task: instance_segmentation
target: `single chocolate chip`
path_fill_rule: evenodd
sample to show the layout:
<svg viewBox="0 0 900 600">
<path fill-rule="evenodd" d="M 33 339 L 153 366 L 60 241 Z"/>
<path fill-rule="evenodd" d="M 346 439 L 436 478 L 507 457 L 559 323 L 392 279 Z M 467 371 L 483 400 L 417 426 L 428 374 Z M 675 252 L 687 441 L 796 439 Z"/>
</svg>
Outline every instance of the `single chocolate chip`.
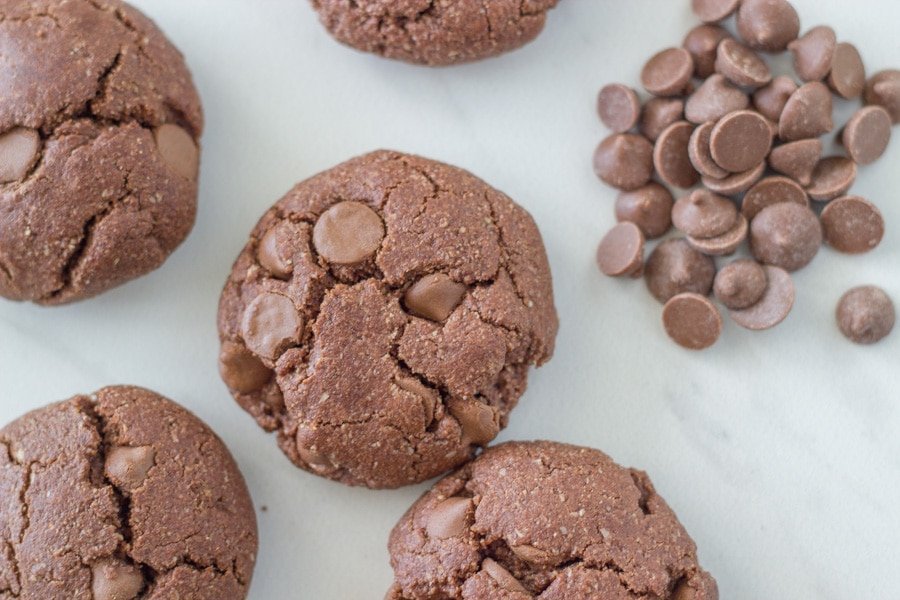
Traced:
<svg viewBox="0 0 900 600">
<path fill-rule="evenodd" d="M 219 368 L 222 379 L 230 389 L 239 393 L 249 393 L 257 391 L 270 381 L 273 373 L 255 356 L 243 345 L 233 342 L 225 342 L 222 346 L 219 358 Z"/>
<path fill-rule="evenodd" d="M 165 124 L 155 130 L 154 135 L 160 155 L 168 167 L 181 176 L 190 180 L 197 180 L 199 168 L 199 148 L 193 137 L 185 130 L 177 125 Z"/>
<path fill-rule="evenodd" d="M 728 264 L 717 274 L 714 284 L 714 292 L 717 299 L 730 310 L 740 310 L 748 308 L 754 305 L 762 299 L 768 286 L 766 271 L 762 265 L 750 259 L 741 259 Z"/>
<path fill-rule="evenodd" d="M 598 248 L 596 258 L 600 270 L 606 275 L 611 277 L 628 276 L 641 272 L 643 265 L 643 260 L 645 239 L 642 230 L 636 225 L 629 222 L 624 222 L 616 225 L 605 235 Z"/>
<path fill-rule="evenodd" d="M 598 177 L 607 184 L 616 188 L 628 191 L 634 190 L 645 185 L 650 181 L 653 170 L 653 145 L 641 135 L 627 134 L 615 134 L 607 138 L 598 146 L 594 156 L 594 170 Z"/>
<path fill-rule="evenodd" d="M 440 400 L 439 394 L 434 390 L 427 387 L 419 380 L 413 377 L 405 377 L 395 379 L 394 383 L 402 390 L 411 394 L 417 398 L 421 403 L 423 410 L 423 414 L 426 427 L 432 423 L 435 417 L 435 413 Z"/>
<path fill-rule="evenodd" d="M 783 202 L 789 202 L 801 205 L 805 207 L 809 207 L 809 199 L 803 187 L 793 180 L 786 177 L 775 176 L 765 178 L 752 187 L 746 194 L 742 203 L 742 213 L 750 222 L 766 207 Z"/>
<path fill-rule="evenodd" d="M 800 78 L 804 81 L 823 81 L 831 71 L 837 43 L 834 30 L 827 26 L 819 26 L 812 29 L 798 39 L 790 43 L 788 48 L 793 54 L 793 60 L 794 68 Z"/>
<path fill-rule="evenodd" d="M 728 231 L 719 236 L 711 238 L 697 238 L 689 236 L 686 238 L 691 246 L 702 253 L 709 256 L 727 256 L 733 254 L 743 243 L 748 238 L 749 222 L 743 215 L 738 215 L 735 225 Z"/>
<path fill-rule="evenodd" d="M 115 486 L 129 491 L 139 488 L 145 480 L 150 469 L 155 465 L 155 451 L 151 446 L 131 447 L 118 446 L 111 448 L 107 451 L 104 468 L 105 475 Z"/>
<path fill-rule="evenodd" d="M 462 301 L 468 289 L 465 285 L 455 282 L 445 274 L 439 273 L 424 276 L 408 289 L 404 295 L 403 302 L 407 310 L 413 315 L 438 322 L 444 322 Z"/>
<path fill-rule="evenodd" d="M 616 200 L 615 209 L 616 217 L 619 222 L 631 222 L 639 227 L 647 239 L 655 239 L 667 233 L 671 227 L 671 211 L 674 204 L 674 199 L 670 191 L 665 187 L 656 183 L 651 183 L 634 191 L 621 193 Z"/>
<path fill-rule="evenodd" d="M 92 600 L 132 600 L 140 594 L 144 588 L 145 584 L 144 578 L 140 570 L 136 566 L 114 559 L 106 559 L 98 562 L 92 568 Z"/>
<path fill-rule="evenodd" d="M 672 213 L 672 219 L 675 226 L 689 235 L 698 238 L 711 238 L 719 236 L 731 230 L 737 222 L 738 212 L 735 203 L 728 199 L 701 188 L 696 190 L 681 198 L 675 203 Z"/>
<path fill-rule="evenodd" d="M 712 192 L 726 196 L 732 197 L 740 195 L 750 189 L 765 173 L 766 163 L 762 162 L 754 168 L 744 172 L 731 175 L 723 179 L 717 179 L 706 177 L 702 178 L 703 185 Z"/>
<path fill-rule="evenodd" d="M 832 114 L 833 106 L 832 95 L 826 86 L 820 82 L 811 82 L 803 85 L 788 99 L 779 121 L 779 137 L 786 142 L 815 138 L 830 132 L 834 127 Z"/>
<path fill-rule="evenodd" d="M 884 107 L 890 115 L 894 124 L 900 123 L 900 70 L 885 70 L 874 75 L 867 83 L 865 91 L 865 102 L 869 105 L 876 105 Z"/>
<path fill-rule="evenodd" d="M 834 156 L 820 160 L 813 172 L 810 184 L 807 189 L 808 194 L 813 200 L 825 202 L 846 194 L 856 180 L 858 168 L 855 162 L 845 157 Z"/>
<path fill-rule="evenodd" d="M 460 536 L 466 532 L 468 525 L 469 513 L 475 508 L 471 498 L 451 497 L 434 506 L 426 517 L 425 531 L 430 539 L 446 539 Z"/>
<path fill-rule="evenodd" d="M 815 138 L 792 142 L 773 148 L 769 156 L 769 165 L 775 171 L 787 176 L 796 181 L 802 186 L 809 186 L 812 180 L 812 176 L 822 157 L 823 147 L 821 140 Z"/>
<path fill-rule="evenodd" d="M 682 45 L 691 55 L 693 60 L 695 69 L 694 76 L 701 79 L 705 79 L 714 73 L 718 46 L 723 40 L 731 37 L 727 30 L 716 25 L 703 24 L 692 29 L 685 38 Z"/>
<path fill-rule="evenodd" d="M 779 76 L 766 86 L 756 91 L 753 96 L 754 107 L 765 117 L 777 123 L 780 119 L 784 109 L 788 100 L 797 90 L 798 86 L 794 80 L 786 76 Z"/>
<path fill-rule="evenodd" d="M 616 133 L 625 133 L 637 125 L 641 114 L 641 103 L 635 91 L 629 87 L 621 84 L 611 84 L 603 87 L 598 96 L 598 113 L 602 122 L 611 130 Z"/>
<path fill-rule="evenodd" d="M 846 126 L 842 135 L 842 142 L 851 158 L 859 165 L 868 165 L 881 158 L 887 149 L 891 138 L 892 120 L 887 110 L 880 106 L 866 106 L 855 113 Z"/>
<path fill-rule="evenodd" d="M 747 110 L 733 113 L 726 116 L 717 123 L 711 134 L 710 149 L 712 157 L 719 166 L 732 173 L 742 173 L 764 162 L 772 146 L 771 130 L 764 117 L 753 111 Z"/>
<path fill-rule="evenodd" d="M 318 254 L 327 261 L 339 265 L 352 265 L 365 261 L 377 251 L 385 235 L 385 228 L 380 216 L 373 210 L 360 202 L 342 201 L 332 206 L 319 217 L 313 229 L 313 243 Z"/>
<path fill-rule="evenodd" d="M 752 50 L 741 44 L 731 37 L 722 41 L 718 48 L 715 69 L 730 81 L 738 86 L 756 88 L 764 86 L 772 80 L 772 74 L 766 62 Z"/>
<path fill-rule="evenodd" d="M 273 277 L 281 279 L 289 279 L 293 272 L 293 261 L 287 243 L 290 237 L 289 224 L 284 222 L 269 229 L 260 240 L 257 249 L 257 259 L 262 267 L 269 271 Z"/>
<path fill-rule="evenodd" d="M 314 446 L 312 447 L 305 445 L 300 441 L 304 436 L 301 430 L 297 437 L 298 438 L 297 447 L 297 452 L 300 459 L 311 470 L 316 473 L 323 474 L 335 471 L 337 467 L 328 457 L 318 451 Z"/>
<path fill-rule="evenodd" d="M 645 89 L 653 95 L 663 97 L 677 96 L 684 92 L 691 80 L 694 70 L 693 60 L 689 52 L 682 48 L 669 48 L 654 55 L 645 65 L 641 74 L 641 81 Z"/>
<path fill-rule="evenodd" d="M 712 132 L 715 126 L 714 122 L 708 122 L 696 127 L 690 139 L 688 146 L 688 152 L 691 162 L 694 167 L 702 176 L 719 179 L 727 177 L 729 173 L 718 165 L 712 157 L 710 149 L 710 141 Z"/>
<path fill-rule="evenodd" d="M 462 432 L 462 437 L 465 443 L 483 446 L 487 444 L 495 438 L 499 432 L 499 414 L 490 406 L 477 400 L 452 397 L 447 401 L 447 408 L 450 414 L 459 422 Z"/>
<path fill-rule="evenodd" d="M 647 139 L 655 142 L 663 131 L 675 122 L 683 120 L 685 105 L 683 100 L 674 98 L 657 98 L 653 97 L 645 104 L 641 118 L 640 131 Z"/>
<path fill-rule="evenodd" d="M 303 319 L 290 299 L 281 294 L 266 292 L 256 297 L 245 310 L 242 320 L 242 336 L 248 348 L 259 357 L 274 360 L 287 348 L 299 342 L 303 326 Z"/>
<path fill-rule="evenodd" d="M 780 52 L 785 50 L 791 42 L 798 38 L 800 30 L 800 22 L 799 15 L 791 4 L 786 0 L 743 0 L 737 12 L 737 28 L 740 35 L 749 46 L 755 49 L 770 52 Z"/>
<path fill-rule="evenodd" d="M 38 159 L 41 146 L 41 140 L 37 131 L 33 129 L 21 128 L 15 128 L 0 135 L 0 184 L 8 183 L 23 180 Z"/>
<path fill-rule="evenodd" d="M 657 174 L 663 182 L 675 187 L 686 189 L 693 187 L 699 181 L 700 176 L 694 168 L 689 157 L 688 146 L 694 127 L 690 122 L 680 121 L 673 124 L 664 131 L 656 142 L 653 156 L 654 164 Z"/>
<path fill-rule="evenodd" d="M 714 260 L 692 248 L 685 239 L 673 239 L 660 243 L 650 256 L 645 267 L 645 281 L 649 291 L 659 302 L 665 303 L 671 298 L 681 293 L 691 292 L 707 296 L 712 288 L 716 270 Z"/>
<path fill-rule="evenodd" d="M 815 213 L 808 208 L 797 204 L 784 202 L 769 206 L 761 211 L 751 223 L 751 248 L 754 256 L 763 264 L 780 267 L 788 271 L 796 271 L 808 265 L 818 252 L 823 240 L 822 227 Z"/>
<path fill-rule="evenodd" d="M 516 557 L 528 563 L 540 565 L 552 565 L 554 561 L 554 557 L 550 553 L 529 544 L 520 544 L 518 545 L 511 545 L 510 549 Z"/>
<path fill-rule="evenodd" d="M 895 310 L 892 300 L 882 289 L 872 286 L 864 286 L 855 288 L 849 291 L 840 299 L 836 312 L 836 316 L 839 327 L 843 334 L 854 343 L 868 345 L 875 344 L 888 336 L 893 330 L 896 318 Z"/>
<path fill-rule="evenodd" d="M 741 0 L 692 0 L 692 8 L 694 12 L 700 19 L 706 23 L 713 23 L 721 21 L 732 15 L 738 8 Z"/>
<path fill-rule="evenodd" d="M 715 344 L 721 334 L 723 326 L 721 315 L 713 303 L 707 297 L 689 292 L 672 297 L 665 305 L 663 312 L 663 321 L 664 327 L 671 339 L 684 348 L 692 350 L 702 350 L 710 347 Z"/>
<path fill-rule="evenodd" d="M 835 49 L 831 71 L 828 77 L 828 84 L 835 93 L 845 99 L 851 99 L 860 97 L 866 86 L 866 74 L 864 64 L 857 48 L 850 43 L 838 43 Z"/>
<path fill-rule="evenodd" d="M 767 285 L 765 292 L 760 300 L 749 308 L 738 310 L 731 310 L 730 315 L 733 321 L 742 327 L 754 331 L 760 331 L 773 328 L 785 320 L 792 310 L 795 300 L 795 289 L 792 278 L 788 272 L 780 268 L 772 266 L 765 266 Z"/>
<path fill-rule="evenodd" d="M 500 588 L 506 591 L 511 592 L 530 595 L 524 586 L 505 568 L 491 558 L 485 558 L 482 563 L 482 570 L 490 576 Z"/>
<path fill-rule="evenodd" d="M 858 196 L 846 196 L 832 201 L 824 209 L 820 215 L 826 243 L 841 252 L 853 254 L 857 254 L 869 252 L 878 246 L 882 240 L 885 232 L 885 224 L 882 214 L 874 204 Z"/>
<path fill-rule="evenodd" d="M 750 104 L 750 100 L 748 95 L 725 79 L 721 74 L 715 74 L 710 77 L 690 96 L 685 106 L 685 115 L 687 120 L 697 125 L 712 121 L 717 121 L 731 112 L 747 109 Z"/>
</svg>

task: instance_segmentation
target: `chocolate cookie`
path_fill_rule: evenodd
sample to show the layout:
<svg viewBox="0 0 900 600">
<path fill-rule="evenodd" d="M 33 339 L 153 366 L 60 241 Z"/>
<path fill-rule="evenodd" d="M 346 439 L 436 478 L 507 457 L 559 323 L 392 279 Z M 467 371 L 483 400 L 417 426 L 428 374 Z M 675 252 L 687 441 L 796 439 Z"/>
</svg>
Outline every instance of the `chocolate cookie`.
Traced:
<svg viewBox="0 0 900 600">
<path fill-rule="evenodd" d="M 716 581 L 698 565 L 695 544 L 643 472 L 620 467 L 600 451 L 550 442 L 532 442 L 497 445 L 458 471 L 439 482 L 411 507 L 392 532 L 389 547 L 396 581 L 386 600 L 464 599 L 567 600 L 653 598 L 663 600 L 718 600 Z"/>
<path fill-rule="evenodd" d="M 199 150 L 197 141 L 204 126 L 200 101 L 182 56 L 147 17 L 119 0 L 43 0 L 39 2 L 0 0 L 0 227 L 0 295 L 14 300 L 60 304 L 90 297 L 158 268 L 186 237 L 193 226 L 196 211 Z"/>
<path fill-rule="evenodd" d="M 349 484 L 383 489 L 421 482 L 462 464 L 496 436 L 525 388 L 530 364 L 542 364 L 552 356 L 557 326 L 549 267 L 539 231 L 529 215 L 510 199 L 467 172 L 426 159 L 381 150 L 352 160 L 298 185 L 263 216 L 233 268 L 220 301 L 221 373 L 237 401 L 267 430 L 277 430 L 281 449 L 301 468 Z"/>
<path fill-rule="evenodd" d="M 113 600 L 190 598 L 194 600 L 237 600 L 247 597 L 257 549 L 256 519 L 245 483 L 229 452 L 216 435 L 187 410 L 149 391 L 132 387 L 112 387 L 37 410 L 0 429 L 0 589 L 0 598 L 28 600 Z"/>
<path fill-rule="evenodd" d="M 323 24 L 334 37 L 343 44 L 388 58 L 432 66 L 444 66 L 489 58 L 524 46 L 538 36 L 545 24 L 547 12 L 556 6 L 558 0 L 440 0 L 355 0 L 310 0 Z"/>
</svg>

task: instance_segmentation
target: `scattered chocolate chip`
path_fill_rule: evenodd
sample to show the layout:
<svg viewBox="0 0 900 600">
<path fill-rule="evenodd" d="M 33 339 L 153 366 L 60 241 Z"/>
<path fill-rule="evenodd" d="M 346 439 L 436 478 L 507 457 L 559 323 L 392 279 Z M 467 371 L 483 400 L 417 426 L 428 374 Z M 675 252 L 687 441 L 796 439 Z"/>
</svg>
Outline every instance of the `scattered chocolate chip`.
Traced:
<svg viewBox="0 0 900 600">
<path fill-rule="evenodd" d="M 273 227 L 263 235 L 259 242 L 257 249 L 257 259 L 262 267 L 269 271 L 273 277 L 281 279 L 288 279 L 293 272 L 293 262 L 286 242 L 292 234 L 288 231 L 289 223 L 283 222 Z"/>
<path fill-rule="evenodd" d="M 641 118 L 639 131 L 648 139 L 655 142 L 663 131 L 676 122 L 683 119 L 685 107 L 684 100 L 673 98 L 659 98 L 653 97 L 645 104 Z"/>
<path fill-rule="evenodd" d="M 789 271 L 796 271 L 808 265 L 818 252 L 823 240 L 822 228 L 816 214 L 806 207 L 797 204 L 781 202 L 767 207 L 761 211 L 751 223 L 751 249 L 757 260 L 764 264 L 779 267 Z"/>
<path fill-rule="evenodd" d="M 145 584 L 144 578 L 139 568 L 133 565 L 114 559 L 107 559 L 98 562 L 92 568 L 92 584 L 91 588 L 93 600 L 132 600 L 140 594 L 144 588 Z"/>
<path fill-rule="evenodd" d="M 675 203 L 672 213 L 672 221 L 676 227 L 690 236 L 697 238 L 713 238 L 724 234 L 734 227 L 738 219 L 738 213 L 735 203 L 728 199 L 701 188 L 681 198 Z"/>
<path fill-rule="evenodd" d="M 731 112 L 747 109 L 750 104 L 750 98 L 746 93 L 732 84 L 720 74 L 715 74 L 710 77 L 690 96 L 685 105 L 685 116 L 688 121 L 697 125 L 712 121 L 717 121 Z"/>
<path fill-rule="evenodd" d="M 727 30 L 717 25 L 702 24 L 692 29 L 685 38 L 682 45 L 691 55 L 695 66 L 694 77 L 705 79 L 714 73 L 718 47 L 721 41 L 731 37 Z"/>
<path fill-rule="evenodd" d="M 440 400 L 439 394 L 434 390 L 427 387 L 418 379 L 414 377 L 403 377 L 395 379 L 394 383 L 402 390 L 411 394 L 417 398 L 421 403 L 423 411 L 423 415 L 426 426 L 433 422 L 436 410 Z"/>
<path fill-rule="evenodd" d="M 641 114 L 641 103 L 635 91 L 629 87 L 621 84 L 610 84 L 601 89 L 598 98 L 598 113 L 602 122 L 612 131 L 616 133 L 625 133 L 637 125 Z"/>
<path fill-rule="evenodd" d="M 797 39 L 800 29 L 800 21 L 799 16 L 791 4 L 785 0 L 742 0 L 736 17 L 737 29 L 741 37 L 751 48 L 769 52 L 778 52 L 783 51 L 788 47 L 789 43 Z"/>
<path fill-rule="evenodd" d="M 451 497 L 433 507 L 427 517 L 425 530 L 429 538 L 438 539 L 446 539 L 459 536 L 466 532 L 469 514 L 474 508 L 473 501 L 469 498 Z"/>
<path fill-rule="evenodd" d="M 895 310 L 892 300 L 882 289 L 872 286 L 865 286 L 855 288 L 849 291 L 840 299 L 836 312 L 838 325 L 843 334 L 854 343 L 865 345 L 875 344 L 888 336 L 893 330 L 896 318 Z"/>
<path fill-rule="evenodd" d="M 747 219 L 742 215 L 738 215 L 735 225 L 728 231 L 718 236 L 711 238 L 697 238 L 689 236 L 686 238 L 692 247 L 706 255 L 711 256 L 727 256 L 733 254 L 748 237 L 749 223 Z"/>
<path fill-rule="evenodd" d="M 229 388 L 241 393 L 250 393 L 261 389 L 272 377 L 272 371 L 268 368 L 242 344 L 231 342 L 225 342 L 222 346 L 219 358 L 219 368 L 221 376 Z"/>
<path fill-rule="evenodd" d="M 488 574 L 503 591 L 530 595 L 524 586 L 505 568 L 491 558 L 485 558 L 482 563 L 482 570 Z"/>
<path fill-rule="evenodd" d="M 884 107 L 890 115 L 894 124 L 900 123 L 900 70 L 885 70 L 874 75 L 867 83 L 865 90 L 865 101 L 867 105 L 876 105 Z"/>
<path fill-rule="evenodd" d="M 671 213 L 674 203 L 674 199 L 670 191 L 665 187 L 656 183 L 652 183 L 631 192 L 622 192 L 617 198 L 615 207 L 616 217 L 619 222 L 631 222 L 639 227 L 647 239 L 655 239 L 667 233 L 671 227 Z"/>
<path fill-rule="evenodd" d="M 186 179 L 193 180 L 197 179 L 199 168 L 199 149 L 193 137 L 181 127 L 171 124 L 165 124 L 154 131 L 156 143 L 163 160 L 170 169 Z"/>
<path fill-rule="evenodd" d="M 809 196 L 814 200 L 823 202 L 832 200 L 847 193 L 852 186 L 856 179 L 858 169 L 855 162 L 845 157 L 834 156 L 825 158 L 819 161 L 813 172 L 811 182 L 807 189 Z"/>
<path fill-rule="evenodd" d="M 246 309 L 243 315 L 241 329 L 244 341 L 249 349 L 258 356 L 274 361 L 282 351 L 299 342 L 303 326 L 303 319 L 290 299 L 282 294 L 265 292 L 256 297 Z"/>
<path fill-rule="evenodd" d="M 105 476 L 117 487 L 130 491 L 141 487 L 146 478 L 149 471 L 153 466 L 155 461 L 155 451 L 151 446 L 131 447 L 118 446 L 110 448 L 107 452 L 104 468 Z"/>
<path fill-rule="evenodd" d="M 460 398 L 455 396 L 448 399 L 447 408 L 450 414 L 459 422 L 462 432 L 462 437 L 467 443 L 482 446 L 486 445 L 498 435 L 500 429 L 499 424 L 499 414 L 490 406 L 477 400 Z"/>
<path fill-rule="evenodd" d="M 802 186 L 810 186 L 813 174 L 822 157 L 823 147 L 822 141 L 816 138 L 790 142 L 774 148 L 769 156 L 769 166 L 775 171 L 787 176 L 796 181 Z"/>
<path fill-rule="evenodd" d="M 887 149 L 891 138 L 892 120 L 887 110 L 880 106 L 866 106 L 855 113 L 846 126 L 842 135 L 842 142 L 851 158 L 859 165 L 868 165 L 881 158 Z"/>
<path fill-rule="evenodd" d="M 825 242 L 840 252 L 855 254 L 859 254 L 871 251 L 879 245 L 885 233 L 885 224 L 882 214 L 876 206 L 867 200 L 857 196 L 846 196 L 834 200 L 825 207 L 821 214 L 821 221 L 824 233 Z"/>
<path fill-rule="evenodd" d="M 629 222 L 623 222 L 612 228 L 601 241 L 597 251 L 597 262 L 600 269 L 604 274 L 611 277 L 628 276 L 641 272 L 643 265 L 644 248 L 645 240 L 643 233 L 637 225 Z"/>
<path fill-rule="evenodd" d="M 712 132 L 715 126 L 715 122 L 708 122 L 696 127 L 690 139 L 688 146 L 688 152 L 690 160 L 694 167 L 702 176 L 719 179 L 727 177 L 729 173 L 718 165 L 712 157 L 710 149 L 710 141 Z"/>
<path fill-rule="evenodd" d="M 747 110 L 731 113 L 720 120 L 711 133 L 710 146 L 711 155 L 717 164 L 731 173 L 743 173 L 764 162 L 772 146 L 771 130 L 764 117 L 753 111 Z"/>
<path fill-rule="evenodd" d="M 595 152 L 593 164 L 595 172 L 600 179 L 612 187 L 627 191 L 635 190 L 645 185 L 650 181 L 653 170 L 653 145 L 646 139 L 639 135 L 627 134 L 615 134 L 607 138 L 600 144 Z"/>
<path fill-rule="evenodd" d="M 751 49 L 741 44 L 732 38 L 727 38 L 721 42 L 718 48 L 715 69 L 733 83 L 742 87 L 759 88 L 769 83 L 772 79 L 771 71 L 765 61 Z"/>
<path fill-rule="evenodd" d="M 404 295 L 403 302 L 407 310 L 413 315 L 438 322 L 444 322 L 462 301 L 467 291 L 467 286 L 453 281 L 448 275 L 441 273 L 425 275 L 409 288 Z"/>
<path fill-rule="evenodd" d="M 687 189 L 693 187 L 700 180 L 700 176 L 694 168 L 689 158 L 688 145 L 695 126 L 685 121 L 679 121 L 668 127 L 659 137 L 655 144 L 653 157 L 655 170 L 662 181 L 672 186 Z"/>
<path fill-rule="evenodd" d="M 788 100 L 797 90 L 798 86 L 792 78 L 785 76 L 779 76 L 766 86 L 761 88 L 754 93 L 753 98 L 753 103 L 756 110 L 765 117 L 777 123 L 780 119 L 784 109 Z"/>
<path fill-rule="evenodd" d="M 842 42 L 836 45 L 831 71 L 828 77 L 828 84 L 835 93 L 845 99 L 851 99 L 860 97 L 866 86 L 866 76 L 865 67 L 859 52 L 856 47 L 851 44 Z"/>
<path fill-rule="evenodd" d="M 809 199 L 803 187 L 790 178 L 779 176 L 763 178 L 747 192 L 742 203 L 742 213 L 750 222 L 766 207 L 783 202 L 789 202 L 807 207 L 809 206 Z"/>
<path fill-rule="evenodd" d="M 37 131 L 33 129 L 21 128 L 15 128 L 0 135 L 0 184 L 23 180 L 37 160 L 41 146 L 41 140 Z"/>
<path fill-rule="evenodd" d="M 712 192 L 726 196 L 732 197 L 740 195 L 750 189 L 755 183 L 759 181 L 765 172 L 767 163 L 763 162 L 758 165 L 754 168 L 744 172 L 731 175 L 723 179 L 715 179 L 707 177 L 702 178 L 703 185 Z"/>
<path fill-rule="evenodd" d="M 732 15 L 738 8 L 741 0 L 692 0 L 692 8 L 694 12 L 700 19 L 706 23 L 715 23 L 723 20 Z"/>
<path fill-rule="evenodd" d="M 793 63 L 795 71 L 803 81 L 823 81 L 831 71 L 837 42 L 834 30 L 827 26 L 819 26 L 812 29 L 798 39 L 790 43 L 788 48 L 793 54 Z"/>
<path fill-rule="evenodd" d="M 660 243 L 650 256 L 645 267 L 645 281 L 649 291 L 660 303 L 665 303 L 671 298 L 681 293 L 691 292 L 707 296 L 712 288 L 716 270 L 713 259 L 697 251 L 685 239 L 673 239 Z"/>
<path fill-rule="evenodd" d="M 766 271 L 762 265 L 750 259 L 739 259 L 722 268 L 716 276 L 714 283 L 714 292 L 716 297 L 723 305 L 732 310 L 740 310 L 748 308 L 754 305 L 762 299 L 768 286 Z"/>
<path fill-rule="evenodd" d="M 728 311 L 732 320 L 741 327 L 754 331 L 760 331 L 773 328 L 785 320 L 792 310 L 795 300 L 795 289 L 793 281 L 789 273 L 781 268 L 770 266 L 765 266 L 767 285 L 764 295 L 757 303 L 745 309 Z"/>
<path fill-rule="evenodd" d="M 689 52 L 682 48 L 669 48 L 654 55 L 645 65 L 641 74 L 641 81 L 645 89 L 653 95 L 663 97 L 677 96 L 684 92 L 691 80 L 694 70 L 693 60 Z"/>
<path fill-rule="evenodd" d="M 377 251 L 385 235 L 385 228 L 380 216 L 373 210 L 362 203 L 350 201 L 342 201 L 332 206 L 318 218 L 313 231 L 313 243 L 318 254 L 327 261 L 339 265 L 352 265 L 365 261 Z"/>
<path fill-rule="evenodd" d="M 832 95 L 826 86 L 820 82 L 811 82 L 803 85 L 788 99 L 779 121 L 779 137 L 786 142 L 815 138 L 830 132 L 834 127 L 832 114 L 833 108 Z"/>
<path fill-rule="evenodd" d="M 710 347 L 715 344 L 721 334 L 723 326 L 721 315 L 713 303 L 704 296 L 692 293 L 684 293 L 672 297 L 665 305 L 663 312 L 663 321 L 664 327 L 671 339 L 684 348 L 692 350 L 702 350 Z"/>
</svg>

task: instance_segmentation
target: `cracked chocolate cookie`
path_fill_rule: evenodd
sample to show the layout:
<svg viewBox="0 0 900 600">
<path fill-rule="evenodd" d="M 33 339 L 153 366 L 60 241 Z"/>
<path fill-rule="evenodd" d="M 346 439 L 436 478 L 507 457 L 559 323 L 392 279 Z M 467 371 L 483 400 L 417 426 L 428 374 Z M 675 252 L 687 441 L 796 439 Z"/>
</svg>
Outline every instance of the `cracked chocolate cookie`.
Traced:
<svg viewBox="0 0 900 600">
<path fill-rule="evenodd" d="M 246 597 L 257 551 L 257 530 L 252 504 L 245 483 L 225 445 L 200 420 L 179 406 L 147 390 L 130 387 L 110 387 L 89 396 L 78 396 L 33 412 L 0 429 L 0 600 L 118 600 L 147 599 L 238 600 Z"/>
<path fill-rule="evenodd" d="M 264 215 L 235 264 L 219 303 L 220 372 L 236 399 L 266 430 L 277 430 L 281 448 L 295 464 L 314 473 L 349 484 L 386 489 L 421 482 L 462 464 L 498 434 L 525 388 L 530 365 L 543 363 L 551 358 L 558 324 L 553 301 L 550 270 L 540 234 L 529 214 L 504 195 L 465 171 L 427 159 L 381 150 L 347 162 L 298 185 Z"/>
<path fill-rule="evenodd" d="M 147 17 L 119 0 L 0 0 L 0 263 L 0 294 L 10 299 L 56 305 L 90 297 L 158 268 L 191 231 L 196 214 L 199 139 L 203 126 L 201 104 L 182 56 Z"/>
<path fill-rule="evenodd" d="M 443 66 L 485 59 L 516 49 L 532 41 L 543 29 L 548 11 L 555 7 L 557 0 L 311 0 L 323 24 L 338 41 L 354 48 L 392 59 L 432 66 Z"/>
<path fill-rule="evenodd" d="M 479 458 L 439 482 L 410 509 L 392 531 L 389 548 L 396 581 L 385 600 L 465 599 L 542 600 L 632 600 L 640 598 L 663 600 L 718 600 L 716 581 L 698 565 L 695 545 L 664 500 L 657 495 L 646 473 L 620 467 L 600 451 L 550 442 L 505 443 L 486 450 Z"/>
</svg>

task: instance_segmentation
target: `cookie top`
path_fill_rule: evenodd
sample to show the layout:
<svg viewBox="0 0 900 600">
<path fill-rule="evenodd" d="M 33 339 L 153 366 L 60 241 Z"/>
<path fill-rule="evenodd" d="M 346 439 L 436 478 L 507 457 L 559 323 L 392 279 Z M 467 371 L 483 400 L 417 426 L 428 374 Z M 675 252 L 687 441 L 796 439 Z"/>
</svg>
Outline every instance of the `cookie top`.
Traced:
<svg viewBox="0 0 900 600">
<path fill-rule="evenodd" d="M 195 219 L 199 152 L 197 141 L 203 128 L 201 104 L 182 56 L 147 17 L 119 0 L 0 0 L 0 42 L 4 62 L 0 74 L 0 173 L 0 295 L 13 299 L 58 304 L 89 297 L 157 268 L 188 234 Z"/>
<path fill-rule="evenodd" d="M 145 389 L 111 386 L 91 396 L 80 396 L 31 412 L 0 430 L 0 546 L 7 550 L 0 554 L 0 598 L 31 600 L 81 599 L 108 600 L 187 598 L 198 600 L 229 600 L 246 598 L 257 551 L 256 520 L 243 478 L 227 449 L 209 428 L 183 408 Z"/>
<path fill-rule="evenodd" d="M 430 160 L 388 151 L 378 151 L 349 161 L 296 186 L 263 216 L 234 266 L 220 301 L 221 372 L 237 401 L 267 430 L 278 430 L 281 448 L 296 464 L 312 472 L 353 485 L 395 487 L 423 481 L 461 464 L 497 435 L 525 387 L 530 364 L 543 364 L 552 355 L 557 327 L 549 266 L 540 234 L 529 214 L 507 197 L 465 171 Z"/>
<path fill-rule="evenodd" d="M 337 40 L 351 47 L 385 57 L 423 65 L 442 66 L 474 61 L 502 54 L 525 45 L 538 36 L 544 26 L 547 12 L 557 4 L 558 0 L 432 0 L 310 0 L 323 24 Z"/>
<path fill-rule="evenodd" d="M 655 598 L 667 600 L 718 600 L 716 582 L 698 564 L 695 545 L 664 500 L 657 495 L 646 473 L 620 467 L 600 451 L 550 442 L 527 442 L 496 445 L 457 472 L 440 481 L 411 507 L 394 529 L 388 542 L 396 582 L 386 597 L 391 600 L 447 599 L 564 600 Z"/>
</svg>

